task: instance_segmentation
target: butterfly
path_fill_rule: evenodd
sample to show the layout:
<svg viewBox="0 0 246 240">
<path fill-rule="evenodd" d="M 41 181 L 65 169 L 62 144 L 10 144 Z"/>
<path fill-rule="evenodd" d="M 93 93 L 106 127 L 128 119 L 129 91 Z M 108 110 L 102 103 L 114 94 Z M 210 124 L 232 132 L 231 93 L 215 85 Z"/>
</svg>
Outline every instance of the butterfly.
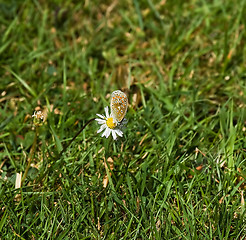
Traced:
<svg viewBox="0 0 246 240">
<path fill-rule="evenodd" d="M 111 95 L 111 102 L 110 106 L 111 108 L 111 112 L 114 118 L 117 122 L 118 123 L 122 122 L 122 121 L 124 118 L 127 111 L 128 103 L 128 99 L 126 95 L 126 94 L 119 90 L 115 90 Z"/>
</svg>

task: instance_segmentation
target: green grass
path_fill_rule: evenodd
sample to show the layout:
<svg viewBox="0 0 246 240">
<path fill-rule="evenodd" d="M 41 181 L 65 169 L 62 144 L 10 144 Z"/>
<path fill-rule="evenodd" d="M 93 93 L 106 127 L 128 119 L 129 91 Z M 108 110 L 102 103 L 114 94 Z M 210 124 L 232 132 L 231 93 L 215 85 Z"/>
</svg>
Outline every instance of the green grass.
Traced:
<svg viewBox="0 0 246 240">
<path fill-rule="evenodd" d="M 153 0 L 113 1 L 8 1 L 0 2 L 0 117 L 0 239 L 246 239 L 245 195 L 246 161 L 245 137 L 246 133 L 246 30 L 246 4 L 244 0 L 185 1 L 177 0 L 157 1 Z M 118 141 L 102 138 L 96 132 L 99 126 L 93 120 L 66 149 L 66 146 L 87 121 L 104 112 L 103 108 L 109 104 L 110 93 L 117 89 L 125 91 L 129 98 L 129 108 L 126 116 L 128 123 L 123 136 Z M 31 116 L 37 107 L 47 112 L 47 119 L 41 126 L 35 127 Z M 22 173 L 22 188 L 15 188 L 16 173 Z M 114 163 L 104 163 L 110 156 Z M 108 179 L 107 188 L 103 187 L 104 179 Z"/>
</svg>

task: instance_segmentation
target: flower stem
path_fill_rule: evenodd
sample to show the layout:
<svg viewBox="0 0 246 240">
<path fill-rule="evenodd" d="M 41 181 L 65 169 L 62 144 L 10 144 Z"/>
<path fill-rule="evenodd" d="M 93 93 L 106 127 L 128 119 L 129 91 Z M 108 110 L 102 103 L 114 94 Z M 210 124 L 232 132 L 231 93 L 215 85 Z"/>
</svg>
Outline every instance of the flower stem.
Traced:
<svg viewBox="0 0 246 240">
<path fill-rule="evenodd" d="M 94 118 L 92 119 L 91 119 L 85 123 L 82 127 L 70 141 L 63 149 L 60 153 L 59 156 L 63 156 L 62 155 L 67 149 L 71 144 L 78 136 L 84 129 L 88 124 L 94 120 L 96 119 Z"/>
<path fill-rule="evenodd" d="M 35 130 L 35 134 L 33 144 L 32 146 L 28 157 L 27 166 L 24 173 L 21 183 L 21 185 L 23 184 L 25 180 L 28 173 L 28 171 L 30 167 L 33 157 L 36 147 L 38 132 L 38 127 L 36 127 Z"/>
</svg>

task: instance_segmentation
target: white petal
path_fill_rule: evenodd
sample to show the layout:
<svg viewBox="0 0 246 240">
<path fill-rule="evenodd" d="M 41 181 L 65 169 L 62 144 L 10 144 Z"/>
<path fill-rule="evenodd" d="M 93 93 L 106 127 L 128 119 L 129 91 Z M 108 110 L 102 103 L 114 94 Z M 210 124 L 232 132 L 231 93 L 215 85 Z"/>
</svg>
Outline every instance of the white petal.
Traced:
<svg viewBox="0 0 246 240">
<path fill-rule="evenodd" d="M 96 120 L 98 124 L 105 124 L 106 122 L 106 120 L 98 119 L 94 119 Z"/>
<path fill-rule="evenodd" d="M 109 118 L 109 110 L 107 105 L 104 109 L 106 114 L 106 118 Z"/>
<path fill-rule="evenodd" d="M 107 132 L 108 132 L 108 128 L 107 127 L 101 136 L 102 137 L 106 136 Z"/>
<path fill-rule="evenodd" d="M 96 132 L 99 133 L 101 132 L 107 127 L 106 124 L 103 124 L 104 125 L 101 125 L 100 129 Z"/>
<path fill-rule="evenodd" d="M 119 129 L 115 129 L 115 131 L 121 138 L 123 136 L 123 132 L 120 130 Z"/>
<path fill-rule="evenodd" d="M 105 116 L 100 114 L 96 114 L 97 116 L 103 119 L 105 119 Z"/>
<path fill-rule="evenodd" d="M 112 132 L 113 139 L 116 140 L 117 138 L 117 136 L 115 130 L 110 131 Z"/>
<path fill-rule="evenodd" d="M 110 135 L 110 133 L 113 131 L 109 128 L 108 128 L 105 136 L 106 136 L 107 139 Z"/>
</svg>

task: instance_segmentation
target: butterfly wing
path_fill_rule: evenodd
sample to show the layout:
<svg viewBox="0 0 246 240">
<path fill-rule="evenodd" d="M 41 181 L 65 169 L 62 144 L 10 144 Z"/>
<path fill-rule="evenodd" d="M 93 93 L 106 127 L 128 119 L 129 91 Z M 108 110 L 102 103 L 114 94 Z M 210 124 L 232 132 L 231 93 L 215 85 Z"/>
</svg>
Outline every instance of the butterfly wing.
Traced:
<svg viewBox="0 0 246 240">
<path fill-rule="evenodd" d="M 128 104 L 128 100 L 126 94 L 120 91 L 121 90 L 115 90 L 111 95 L 111 106 L 110 104 L 111 109 L 111 113 L 112 113 L 114 118 L 117 122 L 121 122 L 124 118 L 127 111 Z"/>
</svg>

